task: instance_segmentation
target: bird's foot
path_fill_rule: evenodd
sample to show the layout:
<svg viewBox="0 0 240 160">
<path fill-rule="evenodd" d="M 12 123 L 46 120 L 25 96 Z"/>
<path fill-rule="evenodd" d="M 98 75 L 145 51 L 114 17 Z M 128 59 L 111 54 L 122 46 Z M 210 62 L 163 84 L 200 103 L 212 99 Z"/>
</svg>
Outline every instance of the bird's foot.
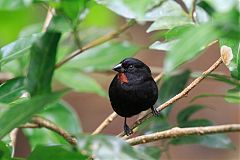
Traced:
<svg viewBox="0 0 240 160">
<path fill-rule="evenodd" d="M 124 131 L 125 135 L 129 136 L 129 135 L 133 134 L 133 132 L 130 127 L 126 124 L 124 124 Z"/>
<path fill-rule="evenodd" d="M 159 113 L 156 108 L 152 106 L 151 109 L 154 116 L 159 116 L 160 115 L 160 111 Z"/>
</svg>

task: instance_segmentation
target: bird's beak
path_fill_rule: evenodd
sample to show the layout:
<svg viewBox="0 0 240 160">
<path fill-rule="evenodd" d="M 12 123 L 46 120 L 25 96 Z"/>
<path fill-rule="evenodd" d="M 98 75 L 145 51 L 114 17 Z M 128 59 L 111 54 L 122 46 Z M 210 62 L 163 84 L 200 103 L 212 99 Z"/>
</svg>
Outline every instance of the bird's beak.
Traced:
<svg viewBox="0 0 240 160">
<path fill-rule="evenodd" d="M 119 72 L 124 72 L 125 70 L 122 66 L 121 62 L 120 64 L 116 65 L 113 69 L 114 71 Z"/>
</svg>

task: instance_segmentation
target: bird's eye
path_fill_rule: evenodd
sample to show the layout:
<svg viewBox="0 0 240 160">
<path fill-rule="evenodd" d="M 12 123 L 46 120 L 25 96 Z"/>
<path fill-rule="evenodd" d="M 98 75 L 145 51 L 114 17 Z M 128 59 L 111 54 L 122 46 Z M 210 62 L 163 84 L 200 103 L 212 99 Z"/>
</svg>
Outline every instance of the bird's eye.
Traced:
<svg viewBox="0 0 240 160">
<path fill-rule="evenodd" d="M 133 65 L 128 65 L 130 66 L 127 68 L 132 69 L 135 67 Z"/>
</svg>

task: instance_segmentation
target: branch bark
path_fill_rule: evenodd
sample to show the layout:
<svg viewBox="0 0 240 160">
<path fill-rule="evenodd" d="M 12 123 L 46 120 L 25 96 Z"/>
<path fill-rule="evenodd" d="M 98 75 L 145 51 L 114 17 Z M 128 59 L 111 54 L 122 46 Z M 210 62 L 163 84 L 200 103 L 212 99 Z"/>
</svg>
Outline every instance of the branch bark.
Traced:
<svg viewBox="0 0 240 160">
<path fill-rule="evenodd" d="M 129 22 L 125 24 L 116 31 L 114 32 L 112 32 L 101 37 L 91 42 L 79 49 L 70 54 L 70 55 L 58 63 L 56 64 L 55 68 L 57 68 L 61 67 L 61 66 L 75 57 L 86 50 L 87 50 L 94 47 L 99 45 L 112 39 L 118 37 L 121 33 L 125 31 L 136 23 L 134 20 L 133 20 L 129 21 Z"/>
<path fill-rule="evenodd" d="M 62 128 L 58 126 L 54 123 L 49 120 L 39 116 L 34 116 L 31 120 L 32 123 L 28 123 L 24 125 L 20 126 L 20 128 L 41 128 L 43 127 L 53 131 L 54 132 L 60 135 L 61 136 L 68 142 L 72 145 L 76 145 L 77 143 L 77 139 L 74 137 L 69 133 Z"/>
<path fill-rule="evenodd" d="M 127 140 L 125 141 L 131 145 L 134 145 L 147 143 L 155 141 L 162 139 L 173 138 L 186 136 L 193 135 L 199 135 L 212 134 L 230 132 L 239 132 L 240 130 L 240 124 L 230 124 L 226 125 L 219 125 L 215 126 L 199 127 L 181 128 L 176 127 L 165 131 L 153 133 L 152 134 L 144 135 L 136 137 Z"/>
<path fill-rule="evenodd" d="M 159 112 L 166 108 L 173 103 L 180 99 L 184 97 L 194 88 L 210 73 L 216 69 L 223 61 L 222 62 L 221 56 L 216 62 L 205 71 L 203 72 L 201 76 L 197 78 L 191 83 L 181 92 L 166 102 L 161 105 L 157 108 L 157 112 L 158 110 Z M 148 113 L 147 115 L 140 119 L 135 122 L 131 128 L 133 131 L 134 134 L 138 129 L 136 128 L 146 120 L 152 117 L 153 116 L 152 113 Z M 121 137 L 125 135 L 123 132 L 118 135 L 121 136 Z"/>
</svg>

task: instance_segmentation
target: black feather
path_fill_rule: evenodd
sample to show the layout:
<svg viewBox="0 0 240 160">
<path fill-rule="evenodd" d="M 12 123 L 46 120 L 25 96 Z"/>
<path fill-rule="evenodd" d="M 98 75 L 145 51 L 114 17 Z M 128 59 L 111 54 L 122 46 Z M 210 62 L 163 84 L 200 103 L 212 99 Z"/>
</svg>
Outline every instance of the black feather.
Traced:
<svg viewBox="0 0 240 160">
<path fill-rule="evenodd" d="M 157 100 L 158 96 L 158 89 L 156 84 L 151 75 L 151 72 L 148 66 L 141 61 L 137 59 L 133 58 L 128 58 L 120 62 L 124 70 L 123 74 L 127 77 L 128 83 L 123 83 L 119 78 L 118 74 L 114 78 L 111 83 L 109 89 L 109 95 L 112 107 L 115 112 L 119 115 L 123 117 L 130 117 L 138 114 L 141 112 L 153 107 L 153 106 Z M 126 134 L 130 134 L 129 128 L 125 123 L 124 128 Z"/>
</svg>

